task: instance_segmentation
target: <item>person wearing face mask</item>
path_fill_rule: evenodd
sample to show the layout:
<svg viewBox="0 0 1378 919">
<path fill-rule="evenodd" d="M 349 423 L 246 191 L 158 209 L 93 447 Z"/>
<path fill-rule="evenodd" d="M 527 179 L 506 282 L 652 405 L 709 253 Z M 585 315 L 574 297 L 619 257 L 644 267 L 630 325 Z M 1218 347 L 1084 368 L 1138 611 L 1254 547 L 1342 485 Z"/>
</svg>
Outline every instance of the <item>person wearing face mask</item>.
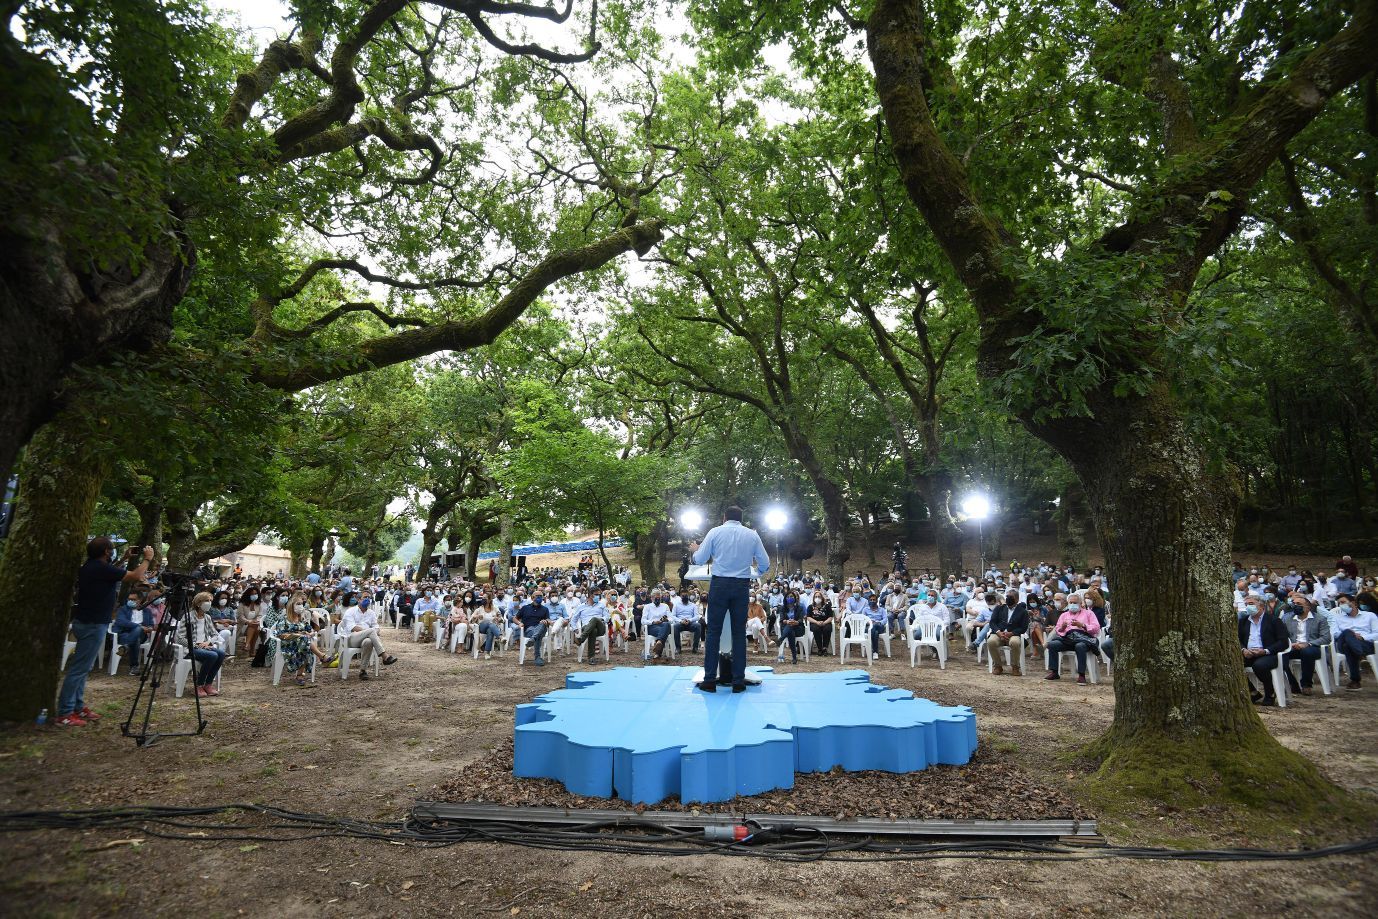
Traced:
<svg viewBox="0 0 1378 919">
<path fill-rule="evenodd" d="M 201 696 L 214 696 L 220 694 L 213 684 L 226 656 L 221 637 L 209 613 L 213 607 L 212 594 L 203 591 L 195 596 L 192 603 L 191 634 L 192 647 L 188 651 L 196 660 L 196 695 Z M 185 633 L 179 629 L 174 639 L 179 644 L 186 639 Z"/>
<path fill-rule="evenodd" d="M 607 627 L 606 618 L 607 612 L 599 601 L 599 594 L 594 590 L 590 590 L 570 620 L 570 627 L 575 637 L 575 645 L 584 644 L 588 662 L 594 662 L 596 654 L 597 640 L 606 633 Z"/>
<path fill-rule="evenodd" d="M 433 625 L 440 608 L 440 603 L 435 597 L 435 592 L 428 587 L 424 592 L 422 598 L 417 601 L 413 608 L 414 615 L 422 620 L 422 628 L 419 641 L 428 642 L 433 640 Z"/>
<path fill-rule="evenodd" d="M 1351 577 L 1345 569 L 1338 568 L 1334 577 L 1327 580 L 1327 588 L 1331 596 L 1338 604 L 1338 599 L 1341 594 L 1348 595 L 1352 598 L 1357 588 L 1355 578 Z"/>
<path fill-rule="evenodd" d="M 1290 565 L 1286 574 L 1282 576 L 1279 582 L 1285 592 L 1289 593 L 1296 590 L 1301 581 L 1301 577 L 1295 565 Z"/>
<path fill-rule="evenodd" d="M 1246 599 L 1245 614 L 1238 622 L 1238 632 L 1244 664 L 1264 688 L 1263 692 L 1252 691 L 1251 696 L 1254 702 L 1267 706 L 1277 705 L 1271 674 L 1279 664 L 1278 656 L 1289 648 L 1288 630 L 1276 616 L 1266 615 L 1261 598 L 1251 596 Z"/>
<path fill-rule="evenodd" d="M 1285 607 L 1286 615 L 1283 621 L 1289 633 L 1290 645 L 1284 672 L 1293 691 L 1305 695 L 1310 695 L 1317 662 L 1322 659 L 1323 647 L 1332 643 L 1330 623 L 1313 612 L 1311 605 L 1299 594 L 1293 593 Z M 1290 660 L 1299 660 L 1301 665 L 1301 681 L 1299 685 L 1290 668 Z"/>
<path fill-rule="evenodd" d="M 256 653 L 258 640 L 260 635 L 262 614 L 261 607 L 257 602 L 250 603 L 245 595 L 236 606 L 233 617 L 245 639 L 245 654 L 251 657 Z M 222 598 L 228 600 L 228 594 L 221 593 L 217 598 L 217 605 Z"/>
<path fill-rule="evenodd" d="M 144 611 L 149 602 L 149 592 L 146 585 L 138 585 L 118 610 L 115 622 L 116 644 L 122 651 L 131 675 L 137 670 L 140 660 L 140 646 L 154 630 L 151 612 Z"/>
<path fill-rule="evenodd" d="M 658 589 L 651 592 L 650 601 L 643 607 L 642 614 L 643 627 L 646 633 L 655 639 L 651 653 L 652 659 L 660 659 L 672 629 L 672 609 L 664 600 L 662 592 Z"/>
<path fill-rule="evenodd" d="M 809 635 L 805 640 L 814 641 L 821 656 L 829 654 L 834 624 L 833 610 L 821 591 L 815 591 L 812 596 L 812 602 L 806 607 L 805 622 Z"/>
<path fill-rule="evenodd" d="M 230 602 L 228 591 L 215 588 L 211 616 L 217 627 L 225 637 L 227 641 L 226 650 L 230 657 L 235 656 L 236 648 L 229 646 L 228 641 L 234 634 L 234 629 L 238 622 L 237 610 Z"/>
<path fill-rule="evenodd" d="M 752 591 L 749 596 L 746 632 L 749 640 L 755 640 L 758 644 L 762 653 L 768 653 L 772 643 L 769 638 L 767 614 L 757 592 Z"/>
<path fill-rule="evenodd" d="M 1060 653 L 1067 651 L 1076 652 L 1078 684 L 1086 684 L 1086 654 L 1097 649 L 1100 624 L 1090 610 L 1083 607 L 1079 595 L 1074 594 L 1060 602 L 1067 606 L 1059 617 L 1054 628 L 1055 637 L 1047 642 L 1046 653 L 1048 671 L 1044 679 L 1059 680 Z"/>
<path fill-rule="evenodd" d="M 781 625 L 780 648 L 777 657 L 777 663 L 784 663 L 784 651 L 788 646 L 791 656 L 791 663 L 798 663 L 798 641 L 804 634 L 804 626 L 802 613 L 795 597 L 787 594 L 780 609 Z"/>
<path fill-rule="evenodd" d="M 87 544 L 87 561 L 79 568 L 70 628 L 77 645 L 70 659 L 59 694 L 57 725 L 65 726 L 82 726 L 99 717 L 84 702 L 84 692 L 88 674 L 104 641 L 114 615 L 120 583 L 140 583 L 145 577 L 153 551 L 151 547 L 144 548 L 142 563 L 133 568 L 114 564 L 115 551 L 112 540 L 107 537 L 96 537 Z"/>
<path fill-rule="evenodd" d="M 1010 647 L 1011 675 L 1021 676 L 1020 662 L 1023 656 L 1025 634 L 1030 626 L 1026 604 L 1018 601 L 1018 591 L 1012 591 L 1006 594 L 1005 603 L 995 606 L 989 627 L 987 654 L 991 657 L 993 674 L 1003 675 L 1003 656 L 1000 651 L 1000 647 Z"/>
<path fill-rule="evenodd" d="M 691 597 L 688 591 L 682 591 L 674 600 L 671 606 L 674 623 L 673 633 L 677 648 L 682 653 L 684 649 L 681 635 L 687 631 L 692 635 L 692 653 L 697 653 L 702 636 L 702 624 L 699 619 L 699 606 Z"/>
<path fill-rule="evenodd" d="M 386 652 L 379 636 L 379 625 L 376 613 L 372 608 L 372 598 L 365 597 L 356 604 L 346 600 L 346 608 L 341 620 L 339 631 L 349 648 L 361 648 L 360 663 L 360 680 L 369 680 L 368 669 L 374 654 L 379 655 L 383 664 L 389 666 L 396 662 L 396 658 Z"/>
<path fill-rule="evenodd" d="M 1365 603 L 1362 607 L 1354 602 L 1354 598 L 1348 594 L 1341 593 L 1336 596 L 1336 608 L 1331 621 L 1332 636 L 1337 651 L 1344 656 L 1350 677 L 1345 689 L 1355 691 L 1361 690 L 1360 669 L 1362 659 L 1374 653 L 1378 635 L 1378 617 L 1369 603 Z"/>
</svg>

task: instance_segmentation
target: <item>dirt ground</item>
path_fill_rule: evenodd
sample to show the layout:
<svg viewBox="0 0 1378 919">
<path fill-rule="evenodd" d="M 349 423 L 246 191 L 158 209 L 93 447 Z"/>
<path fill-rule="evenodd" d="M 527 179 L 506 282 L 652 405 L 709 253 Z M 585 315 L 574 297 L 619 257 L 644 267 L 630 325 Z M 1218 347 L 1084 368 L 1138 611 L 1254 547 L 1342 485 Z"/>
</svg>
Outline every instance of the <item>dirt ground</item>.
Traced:
<svg viewBox="0 0 1378 919">
<path fill-rule="evenodd" d="M 192 913 L 205 916 L 685 916 L 1136 915 L 1226 916 L 1243 914 L 1372 915 L 1378 858 L 1349 856 L 1299 863 L 1209 863 L 1111 860 L 1068 864 L 996 859 L 788 864 L 701 854 L 678 858 L 547 851 L 479 843 L 429 850 L 369 841 L 333 839 L 256 845 L 214 841 L 121 843 L 137 833 L 106 831 L 7 833 L 0 844 L 0 915 L 67 916 Z M 323 671 L 315 687 L 271 686 L 269 673 L 236 661 L 227 667 L 222 696 L 204 701 L 210 727 L 202 737 L 169 739 L 142 751 L 118 732 L 136 682 L 128 676 L 92 675 L 87 702 L 107 715 L 100 724 L 82 729 L 24 728 L 0 735 L 0 810 L 135 803 L 181 804 L 250 801 L 327 814 L 394 820 L 442 786 L 481 781 L 484 762 L 510 740 L 514 705 L 562 684 L 574 661 L 559 654 L 544 668 L 517 667 L 515 654 L 480 662 L 412 643 L 409 632 L 385 636 L 400 660 L 378 680 L 341 682 L 334 671 Z M 912 670 L 905 654 L 877 662 L 872 679 L 949 704 L 969 704 L 977 711 L 983 767 L 1001 778 L 980 792 L 999 802 L 1011 769 L 1097 813 L 1066 753 L 1109 724 L 1113 686 L 990 675 L 959 651 L 943 671 L 930 661 Z M 1262 715 L 1278 739 L 1312 757 L 1331 778 L 1361 795 L 1378 793 L 1378 687 L 1369 682 L 1361 693 L 1309 698 Z M 1165 811 L 1100 828 L 1114 842 L 1152 842 L 1184 834 L 1220 845 L 1240 843 Z M 164 724 L 188 717 L 190 698 L 159 706 Z M 613 654 L 613 665 L 642 666 L 636 654 Z M 816 657 L 801 669 L 834 669 L 836 660 Z"/>
</svg>

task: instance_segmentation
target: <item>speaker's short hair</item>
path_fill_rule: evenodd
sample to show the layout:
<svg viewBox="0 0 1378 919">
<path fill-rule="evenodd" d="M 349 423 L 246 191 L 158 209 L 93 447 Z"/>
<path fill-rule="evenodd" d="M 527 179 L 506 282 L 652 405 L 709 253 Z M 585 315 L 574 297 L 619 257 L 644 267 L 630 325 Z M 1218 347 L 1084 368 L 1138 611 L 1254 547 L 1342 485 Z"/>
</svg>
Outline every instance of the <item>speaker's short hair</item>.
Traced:
<svg viewBox="0 0 1378 919">
<path fill-rule="evenodd" d="M 724 513 L 724 520 L 734 520 L 740 522 L 743 518 L 743 510 L 738 506 L 733 505 L 728 507 Z"/>
</svg>

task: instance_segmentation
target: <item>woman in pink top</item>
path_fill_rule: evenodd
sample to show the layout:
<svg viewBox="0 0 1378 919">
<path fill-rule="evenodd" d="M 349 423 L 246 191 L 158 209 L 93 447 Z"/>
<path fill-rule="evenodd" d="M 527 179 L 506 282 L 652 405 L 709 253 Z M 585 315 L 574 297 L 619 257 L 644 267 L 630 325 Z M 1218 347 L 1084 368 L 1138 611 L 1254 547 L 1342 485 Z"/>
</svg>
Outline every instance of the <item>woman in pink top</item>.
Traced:
<svg viewBox="0 0 1378 919">
<path fill-rule="evenodd" d="M 1045 680 L 1059 680 L 1060 653 L 1071 651 L 1076 653 L 1078 677 L 1077 683 L 1086 684 L 1086 663 L 1088 651 L 1093 652 L 1097 649 L 1100 626 L 1093 612 L 1082 605 L 1081 594 L 1074 594 L 1068 598 L 1069 606 L 1058 619 L 1054 629 L 1054 637 L 1047 642 L 1048 671 Z"/>
</svg>

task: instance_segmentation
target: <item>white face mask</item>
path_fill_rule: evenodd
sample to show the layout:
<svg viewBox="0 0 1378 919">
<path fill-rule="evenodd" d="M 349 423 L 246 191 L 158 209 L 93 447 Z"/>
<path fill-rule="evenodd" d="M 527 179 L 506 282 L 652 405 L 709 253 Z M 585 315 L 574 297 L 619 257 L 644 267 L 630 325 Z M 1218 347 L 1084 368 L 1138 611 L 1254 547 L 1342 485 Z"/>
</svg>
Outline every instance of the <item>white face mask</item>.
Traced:
<svg viewBox="0 0 1378 919">
<path fill-rule="evenodd" d="M 221 598 L 215 602 L 218 606 L 223 607 L 227 605 L 228 601 L 226 598 Z"/>
<path fill-rule="evenodd" d="M 204 601 L 199 604 L 199 608 L 202 613 L 207 612 L 211 609 L 211 605 L 212 605 L 210 601 Z"/>
</svg>

